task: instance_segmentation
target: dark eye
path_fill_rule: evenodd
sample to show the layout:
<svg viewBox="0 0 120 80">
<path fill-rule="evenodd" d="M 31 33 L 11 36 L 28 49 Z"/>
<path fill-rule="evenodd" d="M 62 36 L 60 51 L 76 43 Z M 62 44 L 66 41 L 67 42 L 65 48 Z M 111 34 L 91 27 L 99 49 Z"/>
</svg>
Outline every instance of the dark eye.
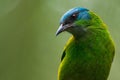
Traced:
<svg viewBox="0 0 120 80">
<path fill-rule="evenodd" d="M 75 14 L 72 14 L 71 18 L 74 19 L 76 19 L 78 14 L 77 13 L 73 13 Z"/>
</svg>

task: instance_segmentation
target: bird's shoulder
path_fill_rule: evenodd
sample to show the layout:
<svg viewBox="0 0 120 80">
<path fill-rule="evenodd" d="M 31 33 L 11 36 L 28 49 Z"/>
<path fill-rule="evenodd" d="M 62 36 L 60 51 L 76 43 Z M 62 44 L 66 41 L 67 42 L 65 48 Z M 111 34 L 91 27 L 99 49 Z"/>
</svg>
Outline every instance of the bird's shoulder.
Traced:
<svg viewBox="0 0 120 80">
<path fill-rule="evenodd" d="M 73 41 L 74 43 L 74 38 L 75 37 L 71 36 L 64 47 L 64 48 L 61 58 L 61 62 L 63 60 L 66 54 L 66 50 L 71 44 L 72 46 Z"/>
</svg>

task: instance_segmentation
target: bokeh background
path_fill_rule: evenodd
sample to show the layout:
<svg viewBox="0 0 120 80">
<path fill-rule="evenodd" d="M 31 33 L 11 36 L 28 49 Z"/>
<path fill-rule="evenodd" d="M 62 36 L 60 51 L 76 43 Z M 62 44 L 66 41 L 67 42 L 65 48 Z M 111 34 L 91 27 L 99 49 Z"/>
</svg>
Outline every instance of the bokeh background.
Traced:
<svg viewBox="0 0 120 80">
<path fill-rule="evenodd" d="M 56 38 L 55 33 L 59 25 L 59 20 L 62 15 L 69 9 L 74 7 L 79 6 L 85 7 L 93 11 L 101 17 L 105 23 L 109 26 L 109 30 L 115 42 L 116 48 L 116 53 L 115 57 L 108 80 L 120 80 L 120 27 L 120 0 L 0 0 L 0 80 L 57 80 L 57 70 L 60 62 L 60 58 L 62 54 L 63 47 L 71 35 L 67 33 L 62 34 L 57 37 Z"/>
</svg>

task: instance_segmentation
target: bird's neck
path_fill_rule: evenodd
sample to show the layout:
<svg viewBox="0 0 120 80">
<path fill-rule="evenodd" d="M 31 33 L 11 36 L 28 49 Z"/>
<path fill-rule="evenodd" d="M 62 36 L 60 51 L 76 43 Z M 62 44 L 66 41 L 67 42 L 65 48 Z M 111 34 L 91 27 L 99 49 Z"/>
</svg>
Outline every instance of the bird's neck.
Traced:
<svg viewBox="0 0 120 80">
<path fill-rule="evenodd" d="M 75 40 L 79 40 L 82 36 L 83 38 L 87 32 L 87 30 L 83 27 L 77 27 L 79 26 L 76 27 L 70 32 L 73 36 L 75 39 Z"/>
</svg>

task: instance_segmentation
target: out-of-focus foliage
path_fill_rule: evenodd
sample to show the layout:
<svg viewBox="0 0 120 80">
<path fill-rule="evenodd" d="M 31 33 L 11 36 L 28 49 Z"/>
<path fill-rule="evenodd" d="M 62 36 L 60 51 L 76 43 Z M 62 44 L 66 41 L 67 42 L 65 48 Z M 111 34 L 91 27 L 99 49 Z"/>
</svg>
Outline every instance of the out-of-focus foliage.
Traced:
<svg viewBox="0 0 120 80">
<path fill-rule="evenodd" d="M 113 65 L 112 66 L 111 72 L 108 80 L 120 80 L 120 57 L 119 59 L 120 53 L 120 34 L 120 23 L 119 25 L 120 17 L 119 19 L 120 11 L 120 4 L 119 6 L 120 1 L 118 0 L 98 0 L 100 1 L 94 0 L 1 0 L 0 3 L 0 80 L 57 80 L 57 71 L 60 61 L 61 54 L 63 49 L 63 47 L 67 41 L 68 37 L 69 38 L 70 34 L 62 34 L 56 38 L 55 34 L 57 27 L 58 29 L 59 24 L 59 20 L 63 13 L 67 11 L 69 9 L 78 6 L 86 7 L 91 10 L 98 14 L 109 27 L 110 32 L 115 42 L 116 46 L 116 53 Z"/>
</svg>

